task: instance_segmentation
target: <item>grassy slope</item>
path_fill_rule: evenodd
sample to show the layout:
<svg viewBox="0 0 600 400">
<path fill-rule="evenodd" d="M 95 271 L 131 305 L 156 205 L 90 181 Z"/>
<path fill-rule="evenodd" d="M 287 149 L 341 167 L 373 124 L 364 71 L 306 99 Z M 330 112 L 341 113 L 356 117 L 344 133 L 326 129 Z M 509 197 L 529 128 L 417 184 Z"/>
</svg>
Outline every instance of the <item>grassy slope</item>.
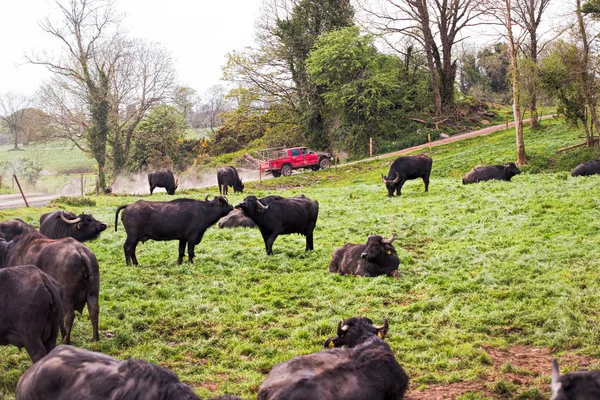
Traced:
<svg viewBox="0 0 600 400">
<path fill-rule="evenodd" d="M 429 384 L 479 379 L 489 367 L 483 344 L 502 347 L 517 343 L 551 347 L 557 352 L 574 350 L 592 356 L 600 355 L 600 263 L 598 255 L 600 204 L 597 193 L 600 176 L 574 179 L 564 171 L 548 171 L 554 165 L 567 169 L 576 157 L 551 160 L 556 148 L 579 142 L 576 133 L 558 125 L 525 135 L 526 145 L 535 162 L 532 167 L 549 173 L 517 175 L 512 183 L 492 182 L 463 186 L 458 179 L 475 164 L 514 160 L 514 133 L 504 132 L 434 149 L 434 170 L 429 193 L 424 193 L 421 180 L 407 182 L 401 198 L 388 198 L 379 176 L 387 171 L 391 160 L 381 160 L 340 169 L 247 184 L 246 194 L 294 196 L 302 193 L 319 201 L 320 213 L 315 238 L 315 252 L 303 253 L 304 238 L 294 235 L 280 237 L 274 244 L 275 255 L 267 258 L 258 230 L 210 228 L 198 248 L 196 264 L 176 266 L 176 242 L 148 242 L 138 247 L 139 268 L 125 267 L 122 246 L 125 236 L 121 223 L 117 233 L 113 232 L 115 206 L 135 201 L 136 197 L 100 197 L 92 211 L 97 218 L 111 223 L 107 232 L 90 246 L 99 258 L 101 270 L 101 342 L 91 343 L 91 326 L 86 317 L 75 320 L 73 344 L 119 357 L 139 357 L 172 369 L 183 381 L 194 386 L 200 395 L 229 392 L 251 399 L 272 366 L 295 355 L 318 351 L 327 337 L 333 336 L 338 319 L 364 314 L 379 323 L 387 316 L 391 327 L 388 341 L 407 370 L 415 388 Z M 326 270 L 333 250 L 346 242 L 364 242 L 370 232 L 384 235 L 399 234 L 395 244 L 402 262 L 400 280 L 383 277 L 370 279 L 329 275 Z M 5 391 L 10 399 L 18 378 L 31 364 L 25 352 L 18 353 L 14 347 L 0 347 L 0 392 Z M 2 219 L 20 217 L 35 224 L 43 210 L 20 210 L 0 211 Z M 199 199 L 215 192 L 215 188 L 181 194 Z M 539 391 L 548 392 L 548 382 L 536 382 Z M 240 202 L 242 195 L 229 195 L 230 203 Z M 152 200 L 169 200 L 169 196 L 159 195 Z M 518 393 L 532 387 L 517 388 Z"/>
</svg>

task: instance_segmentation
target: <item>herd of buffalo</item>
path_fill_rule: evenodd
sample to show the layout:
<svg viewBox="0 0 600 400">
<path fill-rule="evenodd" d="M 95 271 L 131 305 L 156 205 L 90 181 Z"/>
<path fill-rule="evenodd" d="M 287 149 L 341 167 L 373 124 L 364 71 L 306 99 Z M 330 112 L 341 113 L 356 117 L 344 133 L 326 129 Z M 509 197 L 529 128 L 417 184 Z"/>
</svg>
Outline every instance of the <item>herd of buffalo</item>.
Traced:
<svg viewBox="0 0 600 400">
<path fill-rule="evenodd" d="M 87 304 L 93 330 L 93 341 L 99 340 L 98 324 L 99 268 L 96 256 L 83 242 L 97 238 L 108 226 L 88 214 L 77 215 L 64 211 L 55 211 L 40 216 L 40 230 L 18 219 L 0 223 L 0 345 L 12 345 L 26 349 L 34 365 L 20 378 L 16 391 L 16 400 L 69 399 L 198 399 L 190 387 L 182 383 L 169 370 L 141 360 L 118 361 L 106 355 L 69 346 L 75 311 L 81 312 Z M 139 265 L 135 252 L 137 244 L 148 240 L 179 241 L 178 264 L 182 263 L 187 246 L 188 262 L 193 262 L 195 246 L 199 244 L 207 229 L 218 222 L 220 228 L 257 227 L 263 237 L 267 255 L 273 254 L 273 244 L 278 236 L 296 233 L 306 236 L 306 251 L 314 250 L 313 235 L 319 212 L 319 203 L 303 195 L 294 198 L 248 196 L 233 208 L 225 197 L 229 185 L 237 192 L 243 192 L 244 186 L 234 167 L 222 167 L 217 174 L 220 196 L 199 200 L 182 198 L 166 202 L 140 200 L 117 208 L 115 215 L 115 232 L 119 214 L 127 235 L 124 245 L 125 264 Z M 380 327 L 366 317 L 355 317 L 339 323 L 336 336 L 326 340 L 323 351 L 293 358 L 273 367 L 258 391 L 258 400 L 329 399 L 403 399 L 410 379 L 384 340 L 389 327 L 387 319 Z M 386 275 L 398 278 L 399 259 L 393 244 L 395 234 L 388 239 L 371 234 L 363 244 L 348 243 L 333 252 L 328 271 L 344 275 L 373 276 Z M 581 371 L 562 375 L 554 359 L 551 386 L 553 400 L 600 399 L 600 371 Z M 427 192 L 433 159 L 423 154 L 396 158 L 386 176 L 381 175 L 389 196 L 400 196 L 402 187 L 407 180 L 422 178 Z M 513 162 L 508 164 L 474 168 L 461 179 L 466 184 L 495 179 L 508 181 L 521 172 Z M 171 171 L 155 171 L 148 175 L 151 195 L 155 187 L 163 187 L 172 196 L 178 185 Z M 600 174 L 600 160 L 581 164 L 571 172 L 573 176 Z M 55 346 L 60 330 L 63 346 Z M 214 399 L 240 399 L 234 396 L 226 395 Z"/>
</svg>

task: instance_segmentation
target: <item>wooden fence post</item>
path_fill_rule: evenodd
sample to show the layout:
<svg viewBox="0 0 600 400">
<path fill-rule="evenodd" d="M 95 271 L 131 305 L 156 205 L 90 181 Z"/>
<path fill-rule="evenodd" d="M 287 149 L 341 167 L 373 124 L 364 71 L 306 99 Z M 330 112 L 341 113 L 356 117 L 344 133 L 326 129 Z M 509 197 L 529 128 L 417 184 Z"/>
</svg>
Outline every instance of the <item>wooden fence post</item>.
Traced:
<svg viewBox="0 0 600 400">
<path fill-rule="evenodd" d="M 373 144 L 372 137 L 370 137 L 370 157 L 372 157 L 373 153 Z"/>
<path fill-rule="evenodd" d="M 17 175 L 13 175 L 13 177 L 16 182 L 20 192 L 23 198 L 26 205 L 26 207 L 30 207 L 25 196 L 18 180 L 16 176 Z"/>
<path fill-rule="evenodd" d="M 429 132 L 428 134 L 428 138 L 430 153 L 432 150 L 431 136 Z"/>
<path fill-rule="evenodd" d="M 506 120 L 506 130 L 510 129 L 509 128 L 508 116 L 507 115 L 505 116 Z"/>
<path fill-rule="evenodd" d="M 80 177 L 81 196 L 83 197 L 84 195 L 84 178 L 82 173 L 80 176 Z"/>
</svg>

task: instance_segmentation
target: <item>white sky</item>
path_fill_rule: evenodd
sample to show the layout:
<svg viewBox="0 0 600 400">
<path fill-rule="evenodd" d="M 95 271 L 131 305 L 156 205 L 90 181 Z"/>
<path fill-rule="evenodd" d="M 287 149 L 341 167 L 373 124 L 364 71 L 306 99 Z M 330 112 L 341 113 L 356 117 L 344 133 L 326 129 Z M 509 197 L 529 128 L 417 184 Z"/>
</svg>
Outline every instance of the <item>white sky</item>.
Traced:
<svg viewBox="0 0 600 400">
<path fill-rule="evenodd" d="M 130 37 L 142 38 L 162 43 L 172 54 L 180 83 L 196 90 L 200 95 L 214 84 L 219 84 L 226 54 L 253 44 L 254 24 L 259 15 L 259 11 L 262 0 L 116 0 L 116 9 L 124 14 L 122 25 L 129 33 Z M 44 67 L 24 64 L 24 55 L 43 49 L 56 49 L 56 42 L 38 26 L 38 22 L 57 9 L 53 0 L 0 0 L 2 4 L 0 11 L 0 93 L 15 91 L 30 95 L 34 93 L 44 78 L 49 76 Z"/>
</svg>

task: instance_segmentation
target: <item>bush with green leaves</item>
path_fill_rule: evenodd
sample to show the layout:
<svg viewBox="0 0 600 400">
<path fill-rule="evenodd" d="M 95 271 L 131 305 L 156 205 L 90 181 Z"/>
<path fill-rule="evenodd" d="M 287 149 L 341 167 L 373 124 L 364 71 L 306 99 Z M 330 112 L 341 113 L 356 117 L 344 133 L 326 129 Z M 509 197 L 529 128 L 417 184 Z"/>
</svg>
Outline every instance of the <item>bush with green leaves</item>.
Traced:
<svg viewBox="0 0 600 400">
<path fill-rule="evenodd" d="M 15 175 L 22 180 L 32 186 L 34 186 L 40 177 L 42 166 L 36 161 L 25 157 L 23 158 L 17 158 L 0 163 L 0 170 L 4 181 L 7 182 Z"/>
</svg>

